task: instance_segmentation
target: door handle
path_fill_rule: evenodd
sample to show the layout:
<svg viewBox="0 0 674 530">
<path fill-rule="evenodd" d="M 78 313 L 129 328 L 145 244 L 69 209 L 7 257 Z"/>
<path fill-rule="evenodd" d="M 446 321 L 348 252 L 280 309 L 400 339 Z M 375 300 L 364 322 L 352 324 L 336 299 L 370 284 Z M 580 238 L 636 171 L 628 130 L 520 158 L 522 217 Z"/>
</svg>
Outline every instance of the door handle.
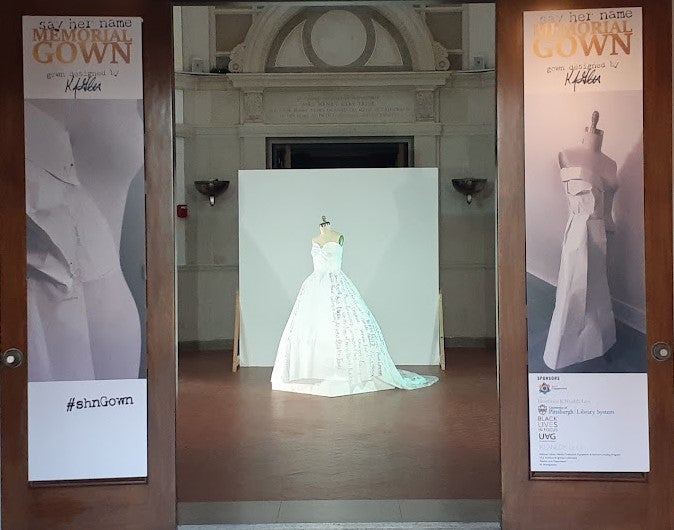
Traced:
<svg viewBox="0 0 674 530">
<path fill-rule="evenodd" d="M 652 355 L 656 360 L 661 361 L 666 361 L 672 357 L 672 350 L 671 346 L 667 343 L 663 342 L 657 342 L 652 346 L 651 351 Z"/>
<path fill-rule="evenodd" d="M 8 367 L 12 368 L 16 368 L 20 366 L 23 361 L 24 355 L 22 351 L 16 348 L 10 348 L 3 352 L 0 361 L 2 365 Z"/>
</svg>

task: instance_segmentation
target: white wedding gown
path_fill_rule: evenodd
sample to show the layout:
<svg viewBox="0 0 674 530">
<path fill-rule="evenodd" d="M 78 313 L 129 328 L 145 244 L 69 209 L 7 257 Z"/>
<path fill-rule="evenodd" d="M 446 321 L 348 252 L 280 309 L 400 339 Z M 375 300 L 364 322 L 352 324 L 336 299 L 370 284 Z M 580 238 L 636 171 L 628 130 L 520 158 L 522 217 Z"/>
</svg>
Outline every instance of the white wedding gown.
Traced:
<svg viewBox="0 0 674 530">
<path fill-rule="evenodd" d="M 322 246 L 312 242 L 313 272 L 303 282 L 280 341 L 271 379 L 272 389 L 332 397 L 398 388 L 410 390 L 429 386 L 437 381 L 437 377 L 420 375 L 397 369 L 390 356 L 379 325 L 354 285 L 341 269 L 343 248 L 339 243 L 329 242 Z"/>
</svg>

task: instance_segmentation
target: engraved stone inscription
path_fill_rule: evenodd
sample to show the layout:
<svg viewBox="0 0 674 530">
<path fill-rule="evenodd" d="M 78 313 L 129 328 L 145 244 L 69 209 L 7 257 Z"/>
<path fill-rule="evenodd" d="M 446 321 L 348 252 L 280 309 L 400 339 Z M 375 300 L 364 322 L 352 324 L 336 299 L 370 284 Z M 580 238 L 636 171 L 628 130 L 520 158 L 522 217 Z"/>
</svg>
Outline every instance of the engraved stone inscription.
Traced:
<svg viewBox="0 0 674 530">
<path fill-rule="evenodd" d="M 348 93 L 332 91 L 308 93 L 273 93 L 265 94 L 264 107 L 264 115 L 266 123 L 390 123 L 414 121 L 414 94 L 410 92 L 392 94 L 371 92 Z"/>
</svg>

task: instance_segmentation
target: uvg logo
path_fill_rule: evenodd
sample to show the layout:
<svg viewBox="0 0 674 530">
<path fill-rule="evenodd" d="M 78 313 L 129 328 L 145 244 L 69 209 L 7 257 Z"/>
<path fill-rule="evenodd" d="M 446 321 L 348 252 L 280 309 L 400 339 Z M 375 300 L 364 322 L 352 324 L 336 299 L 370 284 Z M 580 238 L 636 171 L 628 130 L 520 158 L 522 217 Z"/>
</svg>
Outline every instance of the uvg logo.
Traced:
<svg viewBox="0 0 674 530">
<path fill-rule="evenodd" d="M 556 440 L 556 434 L 554 433 L 546 433 L 540 432 L 539 435 L 539 439 L 542 440 Z"/>
</svg>

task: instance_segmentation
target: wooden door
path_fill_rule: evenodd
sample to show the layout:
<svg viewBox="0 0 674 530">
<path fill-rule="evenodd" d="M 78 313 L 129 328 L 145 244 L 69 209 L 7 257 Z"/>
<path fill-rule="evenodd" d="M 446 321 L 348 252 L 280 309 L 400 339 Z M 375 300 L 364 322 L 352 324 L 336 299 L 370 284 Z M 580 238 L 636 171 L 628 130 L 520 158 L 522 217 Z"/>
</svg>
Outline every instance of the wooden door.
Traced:
<svg viewBox="0 0 674 530">
<path fill-rule="evenodd" d="M 94 4 L 80 0 L 63 0 L 59 2 L 30 0 L 5 2 L 0 9 L 0 47 L 5 57 L 0 102 L 0 158 L 2 162 L 0 228 L 0 349 L 17 348 L 25 352 L 27 347 L 26 314 L 26 228 L 24 166 L 22 52 L 22 15 L 134 16 L 143 18 L 143 37 L 147 253 L 148 347 L 148 479 L 138 483 L 102 483 L 29 487 L 27 480 L 27 363 L 17 368 L 0 369 L 2 458 L 2 529 L 73 529 L 112 528 L 164 529 L 175 528 L 175 421 L 176 365 L 174 330 L 174 265 L 172 176 L 173 172 L 172 117 L 172 64 L 171 8 L 169 2 L 137 0 Z"/>
<path fill-rule="evenodd" d="M 644 148 L 647 345 L 659 342 L 672 343 L 672 90 L 671 2 L 657 0 L 639 1 L 569 0 L 553 3 L 536 0 L 497 0 L 497 89 L 499 186 L 498 197 L 498 260 L 499 360 L 503 512 L 503 528 L 507 530 L 546 529 L 674 529 L 674 436 L 673 361 L 656 361 L 648 352 L 649 416 L 651 471 L 644 476 L 611 475 L 533 476 L 529 473 L 527 395 L 527 323 L 525 281 L 524 151 L 523 84 L 523 11 L 643 6 L 644 62 Z"/>
</svg>

